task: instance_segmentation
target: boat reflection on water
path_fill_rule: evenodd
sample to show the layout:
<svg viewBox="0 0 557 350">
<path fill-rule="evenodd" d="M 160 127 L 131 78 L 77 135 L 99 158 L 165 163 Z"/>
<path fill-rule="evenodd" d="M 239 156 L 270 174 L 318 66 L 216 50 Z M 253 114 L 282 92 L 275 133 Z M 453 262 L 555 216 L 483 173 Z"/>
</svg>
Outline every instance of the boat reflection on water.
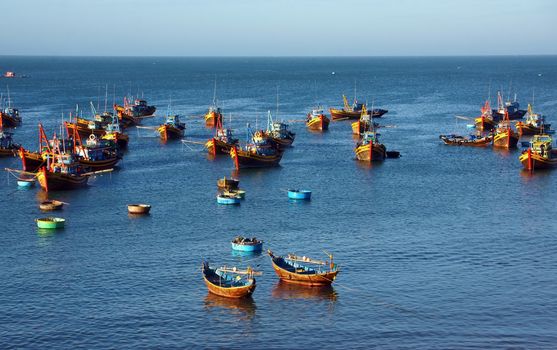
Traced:
<svg viewBox="0 0 557 350">
<path fill-rule="evenodd" d="M 262 251 L 240 251 L 232 249 L 231 251 L 233 257 L 248 258 L 256 258 L 261 256 L 262 255 Z"/>
<path fill-rule="evenodd" d="M 256 305 L 252 297 L 235 299 L 222 297 L 211 293 L 208 293 L 204 301 L 204 306 L 207 311 L 225 311 L 230 314 L 228 316 L 234 317 L 240 320 L 251 320 L 255 316 L 256 310 Z"/>
<path fill-rule="evenodd" d="M 272 297 L 276 299 L 310 299 L 326 301 L 337 302 L 338 294 L 332 285 L 320 286 L 316 286 L 308 287 L 285 282 L 279 280 L 274 287 L 272 291 Z"/>
</svg>

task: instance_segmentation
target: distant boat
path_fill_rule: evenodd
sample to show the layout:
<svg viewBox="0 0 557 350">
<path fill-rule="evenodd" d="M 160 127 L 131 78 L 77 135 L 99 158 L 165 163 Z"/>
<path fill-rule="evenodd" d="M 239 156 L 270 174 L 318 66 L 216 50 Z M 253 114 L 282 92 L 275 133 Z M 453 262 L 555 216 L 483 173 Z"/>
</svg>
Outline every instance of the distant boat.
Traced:
<svg viewBox="0 0 557 350">
<path fill-rule="evenodd" d="M 218 154 L 229 154 L 232 147 L 239 145 L 239 140 L 233 136 L 231 129 L 225 129 L 222 125 L 222 121 L 218 121 L 216 126 L 215 135 L 204 144 L 210 154 L 214 156 Z"/>
<path fill-rule="evenodd" d="M 262 131 L 252 132 L 248 125 L 248 130 L 249 138 L 248 143 L 243 149 L 235 146 L 230 150 L 230 155 L 234 162 L 236 169 L 247 168 L 272 167 L 278 166 L 282 158 L 283 152 L 276 148 L 276 147 Z"/>
<path fill-rule="evenodd" d="M 233 178 L 229 178 L 223 177 L 225 178 L 220 179 L 217 181 L 217 185 L 218 189 L 233 190 L 237 190 L 239 185 L 239 180 Z"/>
<path fill-rule="evenodd" d="M 328 117 L 324 114 L 323 109 L 319 107 L 319 108 L 314 109 L 309 113 L 307 115 L 306 121 L 306 125 L 309 130 L 318 131 L 324 131 L 328 130 L 330 121 Z"/>
<path fill-rule="evenodd" d="M 322 286 L 331 285 L 336 278 L 339 271 L 338 267 L 333 260 L 333 256 L 329 254 L 330 261 L 322 261 L 316 260 L 303 256 L 302 257 L 291 254 L 284 256 L 275 256 L 271 250 L 267 251 L 271 259 L 272 265 L 278 277 L 285 282 L 309 286 Z"/>
<path fill-rule="evenodd" d="M 207 112 L 204 117 L 206 127 L 216 128 L 220 125 L 222 126 L 223 115 L 221 109 L 217 104 L 216 91 L 217 86 L 215 78 L 213 101 Z"/>
<path fill-rule="evenodd" d="M 505 148 L 509 149 L 512 148 L 516 148 L 519 140 L 519 134 L 512 129 L 510 123 L 508 112 L 509 111 L 505 110 L 505 115 L 504 120 L 500 121 L 498 126 L 493 137 L 493 146 L 497 148 Z"/>
<path fill-rule="evenodd" d="M 87 186 L 88 175 L 84 174 L 81 166 L 71 155 L 65 154 L 58 154 L 54 155 L 48 168 L 44 165 L 37 175 L 38 180 L 43 190 L 47 192 L 51 191 L 72 190 L 78 189 Z"/>
<path fill-rule="evenodd" d="M 515 124 L 520 136 L 525 135 L 534 135 L 538 134 L 549 133 L 551 124 L 545 123 L 545 116 L 533 112 L 532 105 L 528 104 L 528 108 L 526 116 L 526 120 L 524 122 L 520 121 Z"/>
<path fill-rule="evenodd" d="M 237 236 L 239 237 L 235 237 L 231 244 L 233 250 L 241 251 L 246 252 L 258 252 L 262 251 L 263 241 L 256 239 L 255 237 L 251 238 L 246 238 L 242 236 Z"/>
<path fill-rule="evenodd" d="M 365 104 L 357 102 L 355 97 L 354 102 L 351 106 L 344 94 L 343 96 L 344 107 L 342 109 L 330 108 L 331 117 L 333 121 L 340 120 L 357 119 L 361 117 L 361 112 Z M 375 109 L 366 112 L 374 118 L 379 118 L 388 112 L 388 110 L 380 109 Z"/>
<path fill-rule="evenodd" d="M 502 120 L 506 118 L 510 120 L 522 119 L 524 115 L 528 112 L 520 109 L 520 106 L 516 99 L 516 93 L 513 101 L 503 102 L 503 98 L 501 93 L 502 92 L 498 91 L 498 105 L 497 109 L 492 109 L 493 118 L 496 122 Z M 506 112 L 508 115 L 507 117 L 505 116 Z"/>
<path fill-rule="evenodd" d="M 312 192 L 308 190 L 290 189 L 288 191 L 288 197 L 289 199 L 300 200 L 310 200 L 311 198 L 311 194 Z"/>
<path fill-rule="evenodd" d="M 277 122 L 273 121 L 272 116 L 270 110 L 268 113 L 267 129 L 264 133 L 265 135 L 277 148 L 281 150 L 287 147 L 291 146 L 294 141 L 296 135 L 294 132 L 290 131 L 287 124 L 283 122 Z"/>
<path fill-rule="evenodd" d="M 548 169 L 557 168 L 557 150 L 553 149 L 552 140 L 551 136 L 544 134 L 539 135 L 534 135 L 530 143 L 530 147 L 519 156 L 519 160 L 525 169 L 532 171 L 536 169 Z"/>
<path fill-rule="evenodd" d="M 373 130 L 379 126 L 378 124 L 373 122 L 373 118 L 371 116 L 367 111 L 365 104 L 362 108 L 360 118 L 355 122 L 351 123 L 352 131 L 353 135 L 361 135 L 367 131 Z"/>
<path fill-rule="evenodd" d="M 6 71 L 3 75 L 4 78 L 16 78 L 16 73 L 12 71 Z"/>
<path fill-rule="evenodd" d="M 159 133 L 162 140 L 179 139 L 183 137 L 185 129 L 185 123 L 181 122 L 178 115 L 170 115 L 166 117 L 165 123 L 159 126 L 157 130 Z"/>
<path fill-rule="evenodd" d="M 496 124 L 493 118 L 492 109 L 491 109 L 489 100 L 486 100 L 485 104 L 481 109 L 481 116 L 474 119 L 474 125 L 477 130 L 484 131 L 491 131 L 495 128 Z"/>
<path fill-rule="evenodd" d="M 0 157 L 13 157 L 17 155 L 17 151 L 21 148 L 21 145 L 14 143 L 12 138 L 13 134 L 13 133 L 8 132 L 0 130 Z"/>
<path fill-rule="evenodd" d="M 378 161 L 382 161 L 387 158 L 387 152 L 385 146 L 379 142 L 378 138 L 378 134 L 374 131 L 366 131 L 356 145 L 354 151 L 356 155 L 357 160 L 373 162 Z"/>
<path fill-rule="evenodd" d="M 472 135 L 469 137 L 465 137 L 458 135 L 452 134 L 447 135 L 440 135 L 439 137 L 445 145 L 461 146 L 484 147 L 490 146 L 492 141 L 492 136 L 480 136 Z"/>
<path fill-rule="evenodd" d="M 261 273 L 256 272 L 249 267 L 245 270 L 242 270 L 235 267 L 226 267 L 226 266 L 215 269 L 211 268 L 208 263 L 204 261 L 202 267 L 203 278 L 209 292 L 222 297 L 231 298 L 246 298 L 251 296 L 255 290 L 257 284 L 254 275 Z"/>
</svg>

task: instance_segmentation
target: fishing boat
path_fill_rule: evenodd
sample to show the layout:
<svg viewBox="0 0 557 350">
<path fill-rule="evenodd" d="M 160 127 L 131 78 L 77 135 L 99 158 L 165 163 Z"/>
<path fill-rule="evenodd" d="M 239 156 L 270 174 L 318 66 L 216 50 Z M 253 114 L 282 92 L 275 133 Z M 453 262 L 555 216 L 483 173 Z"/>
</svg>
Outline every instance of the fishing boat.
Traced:
<svg viewBox="0 0 557 350">
<path fill-rule="evenodd" d="M 0 128 L 14 128 L 20 125 L 22 121 L 22 119 L 17 108 L 9 107 L 8 107 L 3 110 L 0 110 Z"/>
<path fill-rule="evenodd" d="M 280 279 L 286 282 L 291 283 L 309 286 L 319 286 L 330 285 L 335 280 L 339 270 L 338 266 L 334 263 L 332 254 L 328 254 L 330 261 L 324 261 L 314 260 L 305 256 L 297 256 L 293 254 L 289 254 L 283 257 L 274 255 L 272 251 L 268 250 L 268 255 L 270 256 L 273 268 Z"/>
<path fill-rule="evenodd" d="M 255 290 L 256 284 L 255 275 L 260 274 L 249 267 L 245 270 L 242 270 L 235 267 L 226 267 L 226 266 L 215 269 L 211 268 L 205 260 L 202 266 L 202 272 L 204 280 L 209 292 L 223 297 L 232 298 L 246 298 L 251 296 Z"/>
<path fill-rule="evenodd" d="M 151 205 L 145 204 L 128 204 L 127 206 L 129 214 L 140 215 L 144 215 L 149 214 L 151 207 Z"/>
<path fill-rule="evenodd" d="M 217 197 L 217 202 L 218 204 L 227 205 L 239 205 L 241 201 L 242 198 L 240 196 L 228 194 L 218 194 Z"/>
<path fill-rule="evenodd" d="M 503 120 L 499 123 L 497 128 L 493 137 L 493 146 L 497 148 L 506 148 L 508 149 L 517 147 L 518 141 L 520 136 L 511 128 L 508 112 L 505 110 L 505 116 Z"/>
<path fill-rule="evenodd" d="M 248 134 L 251 134 L 251 139 L 246 146 L 242 148 L 235 146 L 230 150 L 230 155 L 233 160 L 236 169 L 247 168 L 252 168 L 271 167 L 278 166 L 282 158 L 283 152 L 277 148 L 262 131 L 251 132 L 248 125 Z"/>
<path fill-rule="evenodd" d="M 527 111 L 520 109 L 520 106 L 516 99 L 516 93 L 514 97 L 514 101 L 510 101 L 503 102 L 503 98 L 501 93 L 502 92 L 498 91 L 498 105 L 497 109 L 493 109 L 492 112 L 493 118 L 496 122 L 504 119 L 508 117 L 508 120 L 515 120 L 523 118 Z M 506 113 L 508 116 L 506 117 Z"/>
<path fill-rule="evenodd" d="M 533 112 L 532 105 L 528 103 L 528 107 L 526 115 L 526 119 L 524 122 L 520 121 L 515 124 L 517 130 L 520 136 L 525 135 L 531 135 L 542 134 L 550 130 L 550 124 L 545 123 L 545 116 Z"/>
<path fill-rule="evenodd" d="M 378 128 L 379 124 L 373 122 L 373 118 L 371 116 L 367 111 L 365 104 L 361 111 L 361 115 L 359 119 L 351 124 L 352 130 L 353 135 L 361 135 L 368 131 Z"/>
<path fill-rule="evenodd" d="M 18 156 L 21 157 L 23 170 L 31 172 L 35 172 L 46 163 L 46 157 L 40 152 L 34 152 L 24 149 L 22 146 L 17 152 Z"/>
<path fill-rule="evenodd" d="M 309 113 L 307 115 L 306 121 L 306 125 L 309 130 L 318 131 L 323 131 L 328 130 L 329 126 L 330 120 L 324 113 L 323 109 L 319 107 L 319 108 L 313 110 Z"/>
<path fill-rule="evenodd" d="M 114 109 L 118 112 L 124 115 L 137 118 L 140 117 L 145 117 L 152 116 L 156 110 L 156 106 L 150 106 L 145 99 L 135 99 L 133 104 L 130 104 L 128 99 L 126 96 L 124 99 L 124 106 L 119 105 L 115 104 Z"/>
<path fill-rule="evenodd" d="M 43 229 L 57 229 L 64 228 L 66 219 L 62 218 L 52 217 L 48 217 L 46 218 L 42 218 L 36 219 L 36 221 L 38 228 Z"/>
<path fill-rule="evenodd" d="M 57 153 L 53 155 L 52 159 L 48 159 L 46 166 L 41 167 L 37 175 L 38 180 L 43 190 L 47 192 L 52 191 L 73 190 L 85 187 L 87 184 L 88 176 L 84 171 L 82 165 L 70 154 Z"/>
<path fill-rule="evenodd" d="M 289 199 L 298 200 L 310 200 L 311 198 L 311 194 L 312 192 L 308 190 L 290 189 L 288 191 L 288 197 Z"/>
<path fill-rule="evenodd" d="M 358 103 L 355 97 L 354 102 L 351 106 L 344 94 L 343 96 L 344 107 L 342 109 L 330 108 L 329 110 L 333 121 L 346 120 L 353 119 L 357 119 L 361 117 L 361 112 L 365 104 L 361 103 Z M 379 118 L 388 112 L 388 110 L 382 109 L 374 109 L 366 112 L 373 118 Z"/>
<path fill-rule="evenodd" d="M 287 147 L 291 146 L 294 141 L 296 133 L 291 132 L 288 128 L 288 124 L 281 122 L 274 122 L 270 110 L 268 113 L 268 120 L 267 129 L 265 132 L 265 136 L 279 149 L 283 149 Z"/>
<path fill-rule="evenodd" d="M 218 178 L 217 184 L 217 188 L 220 189 L 233 190 L 237 190 L 239 185 L 239 180 L 237 179 L 223 177 L 225 178 L 219 179 Z"/>
<path fill-rule="evenodd" d="M 368 131 L 363 134 L 362 138 L 358 142 L 354 150 L 357 160 L 362 161 L 382 161 L 387 158 L 387 152 L 385 146 L 379 142 L 378 138 L 378 134 L 374 131 Z"/>
<path fill-rule="evenodd" d="M 166 118 L 165 123 L 159 126 L 157 130 L 159 133 L 162 140 L 177 139 L 181 139 L 184 135 L 185 127 L 185 123 L 181 122 L 178 115 L 168 115 Z"/>
<path fill-rule="evenodd" d="M 492 111 L 489 100 L 486 100 L 485 104 L 481 109 L 481 116 L 474 119 L 474 124 L 476 129 L 480 131 L 492 131 L 496 127 L 496 123 L 493 118 Z"/>
<path fill-rule="evenodd" d="M 65 121 L 64 125 L 67 131 L 68 135 L 73 135 L 77 132 L 82 138 L 86 138 L 92 134 L 98 137 L 100 137 L 106 134 L 106 131 L 100 121 L 81 118 L 76 117 L 74 122 L 69 122 Z"/>
<path fill-rule="evenodd" d="M 16 73 L 12 71 L 6 71 L 3 75 L 4 78 L 16 78 Z"/>
<path fill-rule="evenodd" d="M 553 142 L 551 136 L 547 134 L 542 134 L 538 135 L 534 135 L 530 143 L 529 148 L 520 155 L 519 159 L 525 169 L 532 171 L 536 169 L 546 169 L 557 168 L 557 150 L 552 147 Z"/>
<path fill-rule="evenodd" d="M 440 135 L 439 137 L 445 145 L 460 146 L 484 147 L 491 145 L 492 140 L 492 136 L 471 135 L 468 137 L 464 137 L 459 135 L 451 134 L 446 135 Z"/>
<path fill-rule="evenodd" d="M 65 203 L 60 201 L 54 200 L 47 200 L 45 201 L 44 201 L 39 204 L 39 208 L 43 211 L 50 211 L 61 210 L 64 204 Z"/>
<path fill-rule="evenodd" d="M 222 121 L 218 121 L 214 136 L 205 143 L 205 146 L 210 154 L 214 156 L 218 154 L 229 154 L 232 147 L 239 145 L 239 140 L 233 136 L 231 129 L 222 128 Z"/>
<path fill-rule="evenodd" d="M 258 252 L 262 251 L 263 241 L 256 239 L 256 237 L 250 238 L 245 237 L 241 236 L 237 236 L 232 240 L 231 245 L 233 250 L 247 252 Z"/>
<path fill-rule="evenodd" d="M 217 104 L 212 104 L 214 105 L 210 106 L 208 111 L 205 115 L 204 118 L 206 127 L 215 128 L 221 123 L 223 118 L 222 113 L 220 108 L 215 105 Z"/>
<path fill-rule="evenodd" d="M 105 134 L 101 136 L 102 139 L 111 141 L 117 144 L 119 148 L 123 149 L 127 148 L 129 141 L 129 135 L 122 133 L 120 124 L 116 116 L 112 116 L 112 122 L 105 127 Z"/>
<path fill-rule="evenodd" d="M 13 133 L 8 132 L 0 130 L 0 157 L 13 157 L 17 155 L 17 151 L 21 148 L 21 145 L 14 143 L 12 138 L 13 134 Z"/>
</svg>

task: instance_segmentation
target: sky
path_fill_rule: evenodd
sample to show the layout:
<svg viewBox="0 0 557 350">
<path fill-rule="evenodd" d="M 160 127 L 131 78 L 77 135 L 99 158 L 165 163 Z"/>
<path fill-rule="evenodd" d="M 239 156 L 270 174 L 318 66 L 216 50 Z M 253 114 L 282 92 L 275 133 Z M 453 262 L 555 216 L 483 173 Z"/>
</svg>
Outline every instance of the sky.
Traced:
<svg viewBox="0 0 557 350">
<path fill-rule="evenodd" d="M 557 54 L 557 0 L 305 0 L 0 0 L 2 29 L 0 33 L 0 55 L 147 56 L 419 56 L 472 55 L 524 55 Z"/>
</svg>

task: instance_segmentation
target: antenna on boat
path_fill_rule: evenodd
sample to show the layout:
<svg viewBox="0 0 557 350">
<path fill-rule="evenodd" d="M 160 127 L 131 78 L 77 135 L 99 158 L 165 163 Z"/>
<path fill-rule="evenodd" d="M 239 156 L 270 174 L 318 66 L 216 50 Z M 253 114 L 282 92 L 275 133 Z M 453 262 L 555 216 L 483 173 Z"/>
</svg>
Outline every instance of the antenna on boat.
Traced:
<svg viewBox="0 0 557 350">
<path fill-rule="evenodd" d="M 356 83 L 356 79 L 354 79 L 354 104 L 358 103 L 357 102 L 357 96 Z"/>
<path fill-rule="evenodd" d="M 512 88 L 512 80 L 511 78 L 509 85 L 508 100 L 508 101 L 512 100 L 510 99 Z"/>
<path fill-rule="evenodd" d="M 98 89 L 97 102 L 97 108 L 95 109 L 100 110 L 100 99 L 101 87 L 102 86 L 98 85 Z"/>
<path fill-rule="evenodd" d="M 217 78 L 215 74 L 214 85 L 213 102 L 213 106 L 216 107 L 216 96 L 217 82 Z"/>
<path fill-rule="evenodd" d="M 115 83 L 113 86 L 113 107 L 116 103 L 115 96 Z"/>
<path fill-rule="evenodd" d="M 105 87 L 105 95 L 104 112 L 107 112 L 107 107 L 108 91 L 108 84 L 106 84 Z"/>
<path fill-rule="evenodd" d="M 279 110 L 279 87 L 277 84 L 276 89 L 277 93 L 276 94 L 276 116 L 278 120 Z M 270 112 L 269 110 L 269 114 L 270 116 Z"/>
<path fill-rule="evenodd" d="M 10 92 L 9 87 L 10 86 L 6 85 L 7 89 L 7 93 L 8 95 L 7 100 L 8 104 L 8 108 L 11 108 L 11 103 Z"/>
</svg>

